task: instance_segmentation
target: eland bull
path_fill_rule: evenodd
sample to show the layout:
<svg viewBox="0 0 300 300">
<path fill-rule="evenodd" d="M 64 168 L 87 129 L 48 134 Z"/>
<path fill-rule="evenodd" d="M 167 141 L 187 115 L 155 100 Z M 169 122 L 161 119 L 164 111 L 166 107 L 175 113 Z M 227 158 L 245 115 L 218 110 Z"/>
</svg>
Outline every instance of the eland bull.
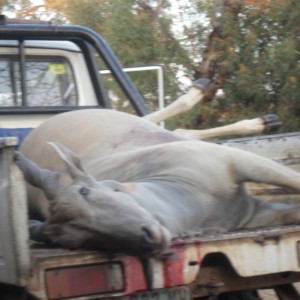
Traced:
<svg viewBox="0 0 300 300">
<path fill-rule="evenodd" d="M 31 217 L 36 218 L 37 214 L 46 221 L 31 223 L 31 238 L 40 241 L 50 241 L 68 248 L 86 248 L 118 250 L 131 255 L 144 256 L 157 256 L 163 253 L 173 237 L 214 228 L 221 228 L 228 231 L 266 226 L 295 224 L 300 223 L 300 207 L 261 201 L 247 194 L 243 186 L 244 182 L 260 182 L 280 186 L 300 193 L 300 174 L 275 162 L 248 152 L 216 144 L 184 138 L 141 118 L 115 111 L 90 109 L 65 113 L 53 117 L 31 132 L 21 145 L 20 152 L 16 152 L 15 159 L 29 184 L 28 193 Z"/>
</svg>

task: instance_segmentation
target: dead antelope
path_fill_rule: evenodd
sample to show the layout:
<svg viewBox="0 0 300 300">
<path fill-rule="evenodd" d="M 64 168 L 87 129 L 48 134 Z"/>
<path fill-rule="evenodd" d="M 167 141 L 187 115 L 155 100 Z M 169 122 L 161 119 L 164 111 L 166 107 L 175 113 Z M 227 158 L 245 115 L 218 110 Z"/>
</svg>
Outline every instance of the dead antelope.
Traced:
<svg viewBox="0 0 300 300">
<path fill-rule="evenodd" d="M 16 161 L 29 184 L 28 193 L 31 214 L 45 219 L 40 223 L 31 223 L 31 238 L 43 241 L 48 240 L 68 248 L 86 248 L 119 250 L 129 254 L 143 256 L 157 256 L 163 252 L 172 238 L 182 234 L 213 228 L 222 228 L 229 231 L 237 229 L 300 223 L 300 208 L 284 204 L 269 203 L 254 198 L 245 192 L 244 182 L 259 182 L 281 186 L 300 193 L 300 174 L 275 162 L 248 152 L 207 142 L 190 140 L 162 128 L 144 119 L 116 111 L 91 109 L 69 112 L 53 117 L 31 132 L 21 145 L 20 152 L 16 153 Z"/>
</svg>

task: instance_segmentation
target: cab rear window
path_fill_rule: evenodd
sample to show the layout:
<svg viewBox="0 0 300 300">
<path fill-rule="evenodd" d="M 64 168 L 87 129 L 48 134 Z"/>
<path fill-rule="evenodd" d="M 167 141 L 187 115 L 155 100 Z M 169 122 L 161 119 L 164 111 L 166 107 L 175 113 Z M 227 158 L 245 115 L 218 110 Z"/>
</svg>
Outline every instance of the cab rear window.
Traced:
<svg viewBox="0 0 300 300">
<path fill-rule="evenodd" d="M 26 103 L 22 103 L 22 88 L 20 66 L 18 56 L 8 56 L 0 58 L 0 107 L 42 106 L 70 106 L 78 104 L 78 97 L 73 73 L 70 65 L 66 59 L 62 57 L 33 57 L 27 56 L 25 64 L 25 74 L 23 83 L 25 87 L 26 95 Z"/>
</svg>

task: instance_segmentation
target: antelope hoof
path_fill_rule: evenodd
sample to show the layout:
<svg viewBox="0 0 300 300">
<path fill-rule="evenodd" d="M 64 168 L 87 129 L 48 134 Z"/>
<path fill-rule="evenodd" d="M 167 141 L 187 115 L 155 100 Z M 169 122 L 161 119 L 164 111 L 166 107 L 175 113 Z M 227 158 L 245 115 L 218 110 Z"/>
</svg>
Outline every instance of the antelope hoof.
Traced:
<svg viewBox="0 0 300 300">
<path fill-rule="evenodd" d="M 192 87 L 194 87 L 200 89 L 204 94 L 208 94 L 212 92 L 218 87 L 219 83 L 218 81 L 205 78 L 201 78 L 194 81 L 193 82 L 191 86 Z"/>
<path fill-rule="evenodd" d="M 276 131 L 279 129 L 282 123 L 279 118 L 276 114 L 269 114 L 262 117 L 263 123 L 265 126 L 265 128 L 264 133 L 268 133 Z"/>
</svg>

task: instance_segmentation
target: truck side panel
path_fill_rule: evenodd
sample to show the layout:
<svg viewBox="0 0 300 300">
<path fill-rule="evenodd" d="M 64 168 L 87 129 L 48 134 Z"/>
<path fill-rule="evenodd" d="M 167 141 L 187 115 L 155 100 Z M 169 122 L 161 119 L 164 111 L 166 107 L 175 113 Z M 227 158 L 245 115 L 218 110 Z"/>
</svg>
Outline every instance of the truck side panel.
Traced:
<svg viewBox="0 0 300 300">
<path fill-rule="evenodd" d="M 17 143 L 17 138 L 1 138 L 0 143 L 0 228 L 0 282 L 19 285 L 25 285 L 24 279 L 28 278 L 30 267 L 30 255 L 27 222 L 27 210 L 25 186 L 23 178 L 19 170 L 13 162 L 13 152 Z"/>
</svg>

